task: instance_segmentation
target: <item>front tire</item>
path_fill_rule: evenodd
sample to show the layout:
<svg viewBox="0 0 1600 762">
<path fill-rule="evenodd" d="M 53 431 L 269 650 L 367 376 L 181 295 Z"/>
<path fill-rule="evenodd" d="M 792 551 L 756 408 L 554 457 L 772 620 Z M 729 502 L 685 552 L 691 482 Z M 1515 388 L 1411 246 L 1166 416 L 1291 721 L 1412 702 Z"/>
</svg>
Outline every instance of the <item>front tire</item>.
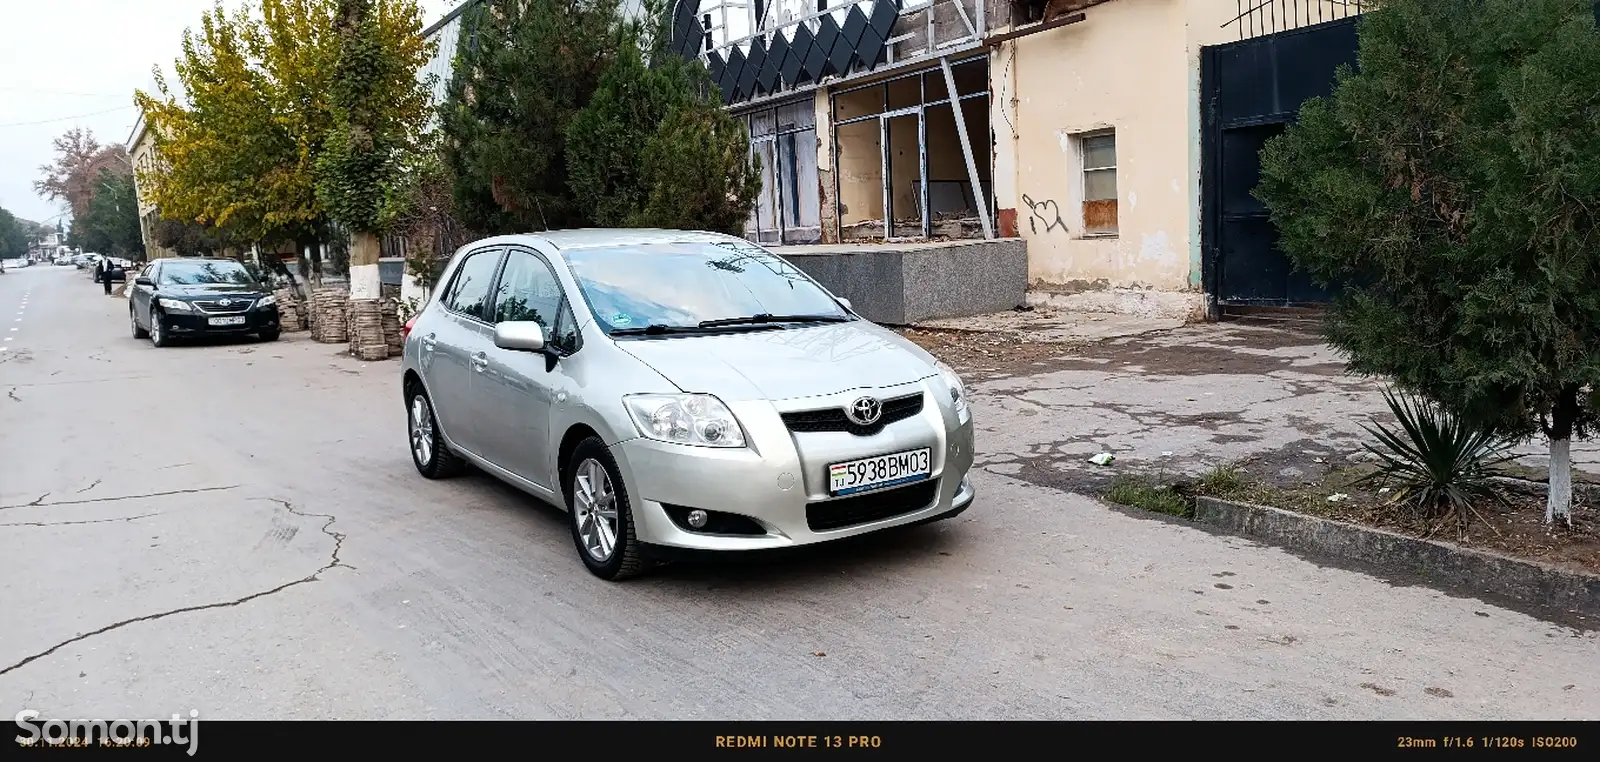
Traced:
<svg viewBox="0 0 1600 762">
<path fill-rule="evenodd" d="M 430 479 L 444 479 L 458 475 L 464 468 L 464 462 L 450 450 L 444 441 L 428 395 L 419 389 L 412 392 L 408 413 L 409 444 L 414 464 L 421 475 Z"/>
<path fill-rule="evenodd" d="M 635 576 L 648 569 L 649 565 L 639 547 L 631 514 L 631 504 L 627 490 L 614 459 L 602 440 L 591 436 L 576 447 L 565 471 L 564 487 L 572 535 L 580 557 L 590 572 L 604 580 L 621 581 Z"/>
<path fill-rule="evenodd" d="M 162 348 L 170 346 L 171 341 L 168 337 L 167 332 L 163 324 L 162 314 L 153 310 L 150 315 L 150 327 L 148 331 L 149 337 L 153 346 L 158 348 Z"/>
<path fill-rule="evenodd" d="M 263 331 L 258 334 L 261 341 L 268 342 L 277 341 L 280 337 L 280 330 L 276 330 Z"/>
<path fill-rule="evenodd" d="M 139 325 L 134 308 L 130 305 L 129 314 L 132 338 L 137 339 L 144 339 L 149 337 L 149 333 Z"/>
</svg>

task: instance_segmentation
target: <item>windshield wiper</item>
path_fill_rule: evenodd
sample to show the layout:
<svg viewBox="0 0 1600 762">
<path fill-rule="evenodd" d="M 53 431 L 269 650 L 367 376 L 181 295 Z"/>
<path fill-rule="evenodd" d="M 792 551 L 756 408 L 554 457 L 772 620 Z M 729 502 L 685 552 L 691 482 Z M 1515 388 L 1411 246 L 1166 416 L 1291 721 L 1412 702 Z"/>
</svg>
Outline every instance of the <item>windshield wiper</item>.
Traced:
<svg viewBox="0 0 1600 762">
<path fill-rule="evenodd" d="M 662 335 L 678 333 L 697 333 L 701 330 L 696 326 L 677 326 L 662 324 L 651 324 L 645 327 L 613 329 L 609 334 L 613 336 L 644 335 Z"/>
<path fill-rule="evenodd" d="M 745 317 L 729 318 L 703 321 L 698 324 L 700 328 L 710 328 L 726 326 L 770 324 L 772 323 L 807 322 L 830 323 L 847 322 L 853 319 L 847 316 L 811 314 L 777 315 L 766 313 L 762 313 Z"/>
</svg>

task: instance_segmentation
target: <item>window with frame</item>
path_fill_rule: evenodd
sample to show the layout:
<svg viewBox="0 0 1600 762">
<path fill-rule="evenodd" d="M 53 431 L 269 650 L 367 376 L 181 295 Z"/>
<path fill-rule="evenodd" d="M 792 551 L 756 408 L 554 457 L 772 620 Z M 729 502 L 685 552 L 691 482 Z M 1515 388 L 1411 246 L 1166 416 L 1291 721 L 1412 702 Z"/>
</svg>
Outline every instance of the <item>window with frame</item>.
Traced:
<svg viewBox="0 0 1600 762">
<path fill-rule="evenodd" d="M 547 336 L 553 336 L 552 328 L 560 312 L 564 295 L 558 279 L 545 261 L 526 250 L 512 249 L 509 253 L 495 293 L 495 323 L 510 321 L 531 321 L 539 324 Z"/>
<path fill-rule="evenodd" d="M 1118 234 L 1118 199 L 1116 135 L 1113 130 L 1080 135 L 1078 141 L 1080 166 L 1082 175 L 1082 206 L 1081 211 L 1082 233 L 1086 236 L 1114 236 Z"/>
<path fill-rule="evenodd" d="M 501 249 L 489 249 L 470 253 L 459 267 L 443 300 L 443 305 L 450 310 L 470 317 L 486 319 L 491 286 L 500 260 Z"/>
</svg>

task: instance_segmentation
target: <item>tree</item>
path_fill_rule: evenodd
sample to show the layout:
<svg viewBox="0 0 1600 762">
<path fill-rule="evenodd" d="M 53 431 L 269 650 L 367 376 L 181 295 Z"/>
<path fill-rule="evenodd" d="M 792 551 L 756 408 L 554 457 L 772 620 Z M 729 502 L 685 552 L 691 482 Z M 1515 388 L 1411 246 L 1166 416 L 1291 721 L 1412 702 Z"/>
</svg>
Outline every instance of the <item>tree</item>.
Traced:
<svg viewBox="0 0 1600 762">
<path fill-rule="evenodd" d="M 422 35 L 421 13 L 414 0 L 339 0 L 335 29 L 339 47 L 330 90 L 331 128 L 316 163 L 316 193 L 333 220 L 353 234 L 351 257 L 351 293 L 354 298 L 378 298 L 379 236 L 393 224 L 403 195 L 406 169 L 414 163 L 428 110 L 431 85 L 418 79 L 416 72 L 430 57 Z"/>
<path fill-rule="evenodd" d="M 582 226 L 591 222 L 590 211 L 574 199 L 568 184 L 566 143 L 573 117 L 589 102 L 618 42 L 618 17 L 616 0 L 488 0 L 467 13 L 464 19 L 455 74 L 440 112 L 446 166 L 453 178 L 452 196 L 461 219 L 467 226 L 490 234 Z"/>
<path fill-rule="evenodd" d="M 168 219 L 227 230 L 229 240 L 270 245 L 293 240 L 298 248 L 320 253 L 319 245 L 331 236 L 328 217 L 315 191 L 315 166 L 332 120 L 327 98 L 338 48 L 332 29 L 336 7 L 333 0 L 261 0 L 258 15 L 246 7 L 229 14 L 220 4 L 203 14 L 198 28 L 185 31 L 182 55 L 175 65 L 179 87 L 171 88 L 157 70 L 157 93 L 136 93 L 136 100 L 144 112 L 160 162 L 141 176 L 150 197 Z"/>
<path fill-rule="evenodd" d="M 231 241 L 226 232 L 219 228 L 162 217 L 154 223 L 151 232 L 152 241 L 159 246 L 173 250 L 179 256 L 187 257 L 216 255 L 231 247 L 237 246 L 239 242 Z"/>
<path fill-rule="evenodd" d="M 98 178 L 99 188 L 84 216 L 73 220 L 73 234 L 78 235 L 81 227 L 81 245 L 86 249 L 142 261 L 145 252 L 138 212 L 138 203 L 133 176 L 103 168 Z"/>
<path fill-rule="evenodd" d="M 118 172 L 131 172 L 131 162 L 125 149 L 119 145 L 100 145 L 90 129 L 75 127 L 54 139 L 53 144 L 56 157 L 53 162 L 39 167 L 44 177 L 34 183 L 35 190 L 49 200 L 67 202 L 73 216 L 78 217 L 87 213 L 91 201 L 98 190 L 97 179 L 102 171 L 107 169 Z"/>
<path fill-rule="evenodd" d="M 704 68 L 661 47 L 664 31 L 656 21 L 625 26 L 619 51 L 604 73 L 590 104 L 576 115 L 568 136 L 567 150 L 572 193 L 600 225 L 708 229 L 740 233 L 761 188 L 759 167 L 750 156 L 747 130 L 723 110 Z M 665 18 L 651 13 L 646 18 Z"/>
<path fill-rule="evenodd" d="M 32 237 L 29 229 L 33 223 L 18 219 L 12 213 L 0 207 L 0 259 L 8 259 L 26 257 Z"/>
<path fill-rule="evenodd" d="M 1262 182 L 1258 190 L 1280 232 L 1280 246 L 1298 266 L 1325 283 L 1347 283 L 1327 318 L 1327 336 L 1360 374 L 1383 376 L 1468 418 L 1525 438 L 1541 431 L 1549 442 L 1550 480 L 1545 521 L 1571 520 L 1570 442 L 1594 421 L 1600 371 L 1600 289 L 1595 288 L 1600 253 L 1600 54 L 1592 0 L 1386 0 L 1363 18 L 1357 71 L 1341 70 L 1333 96 L 1304 104 L 1297 123 L 1262 151 Z"/>
<path fill-rule="evenodd" d="M 184 31 L 181 56 L 175 63 L 180 90 L 170 88 L 160 70 L 156 70 L 157 94 L 135 93 L 160 161 L 140 177 L 152 203 L 173 219 L 233 228 L 252 241 L 280 236 L 285 218 L 278 179 L 286 167 L 296 167 L 296 140 L 276 125 L 267 76 L 252 60 L 248 48 L 255 22 L 244 9 L 228 14 L 220 3 L 211 11 L 202 14 L 199 28 Z"/>
</svg>

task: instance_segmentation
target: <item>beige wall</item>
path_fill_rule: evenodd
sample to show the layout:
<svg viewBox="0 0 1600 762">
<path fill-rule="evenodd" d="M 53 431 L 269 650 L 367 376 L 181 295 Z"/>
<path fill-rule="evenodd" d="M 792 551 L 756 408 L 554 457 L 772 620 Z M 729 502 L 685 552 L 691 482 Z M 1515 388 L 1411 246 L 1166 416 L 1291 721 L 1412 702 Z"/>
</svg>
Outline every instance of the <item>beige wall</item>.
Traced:
<svg viewBox="0 0 1600 762">
<path fill-rule="evenodd" d="M 1087 9 L 1085 21 L 999 45 L 991 61 L 991 122 L 995 127 L 995 173 L 1002 228 L 1013 228 L 1028 241 L 1032 288 L 1077 300 L 1080 307 L 1165 313 L 1180 317 L 1200 308 L 1199 177 L 1199 71 L 1201 47 L 1235 41 L 1239 32 L 1227 22 L 1239 13 L 1234 0 L 1116 0 Z M 1083 132 L 1115 131 L 1118 232 L 1111 236 L 1087 235 L 1083 217 L 1084 186 L 1079 139 Z"/>
<path fill-rule="evenodd" d="M 156 207 L 149 199 L 143 184 L 138 181 L 139 174 L 153 168 L 156 158 L 152 136 L 146 131 L 142 131 L 129 154 L 136 170 L 135 178 L 142 232 L 148 260 L 174 256 L 174 251 L 156 245 L 152 236 L 151 223 L 155 218 Z"/>
</svg>

